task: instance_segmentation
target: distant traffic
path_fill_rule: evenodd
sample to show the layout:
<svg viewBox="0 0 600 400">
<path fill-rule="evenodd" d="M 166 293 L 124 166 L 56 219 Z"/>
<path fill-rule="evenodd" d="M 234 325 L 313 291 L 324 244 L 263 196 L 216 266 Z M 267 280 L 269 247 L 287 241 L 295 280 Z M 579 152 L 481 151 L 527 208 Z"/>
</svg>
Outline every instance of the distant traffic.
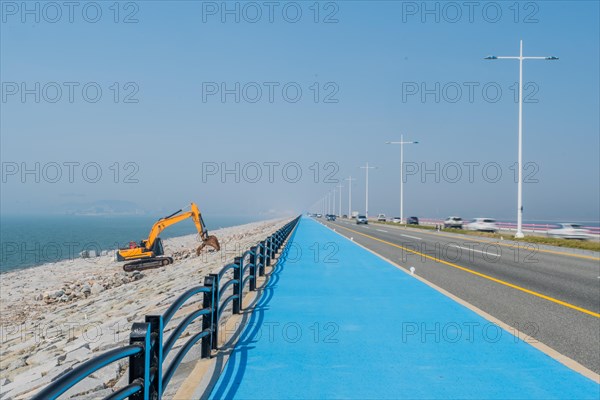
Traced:
<svg viewBox="0 0 600 400">
<path fill-rule="evenodd" d="M 465 222 L 460 216 L 451 216 L 442 221 L 426 219 L 425 225 L 432 225 L 438 228 L 477 231 L 481 232 L 496 233 L 502 230 L 510 230 L 509 223 L 498 223 L 495 218 L 481 217 L 473 218 L 469 222 Z M 597 237 L 599 232 L 595 227 L 585 227 L 580 224 L 572 223 L 557 223 L 555 224 L 548 224 L 544 228 L 531 229 L 534 231 L 543 232 L 549 237 L 562 239 L 583 240 L 589 240 Z M 385 214 L 381 213 L 375 218 L 370 219 L 381 223 L 390 223 L 408 225 L 420 225 L 420 221 L 418 217 L 414 216 L 407 217 L 404 221 L 399 217 L 386 217 Z M 370 218 L 365 215 L 354 211 L 349 218 L 347 214 L 339 216 L 343 219 L 347 219 L 354 220 L 356 224 L 363 224 L 368 225 Z M 325 214 L 326 221 L 335 221 L 338 216 L 334 214 Z M 320 213 L 307 213 L 309 217 L 321 218 L 324 216 Z"/>
</svg>

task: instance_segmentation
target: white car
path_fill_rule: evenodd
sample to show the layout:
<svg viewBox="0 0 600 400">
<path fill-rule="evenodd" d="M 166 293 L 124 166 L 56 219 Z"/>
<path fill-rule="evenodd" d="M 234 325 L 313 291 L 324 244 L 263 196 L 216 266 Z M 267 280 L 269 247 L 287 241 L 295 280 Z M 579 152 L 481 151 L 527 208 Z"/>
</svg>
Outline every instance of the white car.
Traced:
<svg viewBox="0 0 600 400">
<path fill-rule="evenodd" d="M 394 217 L 392 220 L 393 223 L 401 223 L 401 218 L 399 217 Z"/>
<path fill-rule="evenodd" d="M 559 228 L 548 230 L 546 234 L 550 237 L 557 238 L 571 239 L 586 240 L 590 239 L 590 233 L 579 224 L 567 223 L 559 223 Z"/>
<path fill-rule="evenodd" d="M 449 228 L 462 229 L 463 225 L 463 221 L 461 217 L 452 216 L 447 218 L 444 222 L 444 228 Z"/>
<path fill-rule="evenodd" d="M 377 221 L 380 222 L 386 222 L 386 218 L 385 214 L 378 214 Z"/>
<path fill-rule="evenodd" d="M 499 228 L 496 224 L 496 220 L 491 218 L 476 218 L 472 221 L 466 225 L 466 229 L 470 230 L 488 232 L 497 232 Z"/>
<path fill-rule="evenodd" d="M 356 224 L 368 224 L 368 220 L 366 216 L 364 215 L 358 215 L 356 218 Z"/>
</svg>

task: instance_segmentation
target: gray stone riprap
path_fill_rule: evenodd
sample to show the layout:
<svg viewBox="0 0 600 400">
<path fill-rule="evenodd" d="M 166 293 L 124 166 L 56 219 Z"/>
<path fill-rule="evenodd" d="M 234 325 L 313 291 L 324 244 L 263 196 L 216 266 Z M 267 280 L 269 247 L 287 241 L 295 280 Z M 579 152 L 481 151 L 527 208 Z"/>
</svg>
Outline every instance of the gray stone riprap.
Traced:
<svg viewBox="0 0 600 400">
<path fill-rule="evenodd" d="M 2 274 L 0 284 L 0 311 L 2 316 L 0 362 L 0 399 L 26 399 L 66 372 L 102 352 L 128 343 L 132 322 L 143 322 L 145 314 L 162 314 L 175 298 L 195 284 L 202 284 L 204 275 L 217 271 L 249 246 L 255 244 L 282 226 L 288 220 L 271 220 L 212 231 L 219 238 L 222 248 L 220 252 L 205 252 L 197 257 L 194 250 L 199 244 L 195 234 L 165 240 L 165 253 L 174 256 L 175 262 L 167 267 L 139 272 L 123 272 L 121 263 L 115 263 L 113 254 L 94 258 L 67 260 Z M 94 373 L 71 389 L 64 398 L 90 399 L 103 397 L 127 383 L 126 359 Z M 188 312 L 201 306 L 199 298 L 186 304 L 184 311 L 176 315 L 166 329 L 166 338 Z M 170 360 L 192 334 L 199 331 L 201 324 L 197 321 L 188 328 L 190 333 L 179 340 L 169 356 Z M 199 357 L 199 348 L 191 351 L 185 360 L 188 364 Z"/>
</svg>

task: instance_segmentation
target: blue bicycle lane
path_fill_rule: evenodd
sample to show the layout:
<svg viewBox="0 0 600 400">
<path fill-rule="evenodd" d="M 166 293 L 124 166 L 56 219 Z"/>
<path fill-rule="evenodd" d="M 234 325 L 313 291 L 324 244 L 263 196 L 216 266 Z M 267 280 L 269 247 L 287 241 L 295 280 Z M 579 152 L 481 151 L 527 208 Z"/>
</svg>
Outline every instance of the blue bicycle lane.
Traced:
<svg viewBox="0 0 600 400">
<path fill-rule="evenodd" d="M 600 399 L 600 385 L 576 372 L 389 263 L 311 219 L 303 217 L 293 235 L 211 394 L 210 399 L 397 399 L 402 398 L 503 399 Z"/>
</svg>

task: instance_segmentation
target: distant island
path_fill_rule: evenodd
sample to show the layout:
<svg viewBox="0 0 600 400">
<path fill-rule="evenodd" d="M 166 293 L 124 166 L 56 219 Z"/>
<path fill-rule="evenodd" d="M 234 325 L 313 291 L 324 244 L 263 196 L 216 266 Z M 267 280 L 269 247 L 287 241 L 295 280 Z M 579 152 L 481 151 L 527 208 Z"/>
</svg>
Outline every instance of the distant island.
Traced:
<svg viewBox="0 0 600 400">
<path fill-rule="evenodd" d="M 148 214 L 145 210 L 141 208 L 135 203 L 127 201 L 115 200 L 103 200 L 89 203 L 72 203 L 63 205 L 61 212 L 66 215 L 87 216 L 121 216 L 144 215 Z"/>
</svg>

